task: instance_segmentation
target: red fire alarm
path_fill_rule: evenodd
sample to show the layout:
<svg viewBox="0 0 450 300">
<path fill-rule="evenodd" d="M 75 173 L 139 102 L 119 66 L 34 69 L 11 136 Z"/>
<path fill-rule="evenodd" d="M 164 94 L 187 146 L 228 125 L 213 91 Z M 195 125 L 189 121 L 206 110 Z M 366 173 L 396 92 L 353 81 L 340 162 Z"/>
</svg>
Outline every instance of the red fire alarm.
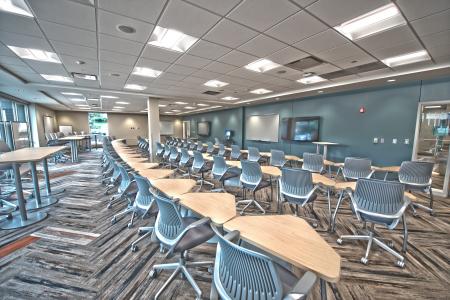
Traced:
<svg viewBox="0 0 450 300">
<path fill-rule="evenodd" d="M 365 113 L 365 108 L 366 107 L 362 106 L 359 108 L 359 112 L 361 113 Z"/>
</svg>

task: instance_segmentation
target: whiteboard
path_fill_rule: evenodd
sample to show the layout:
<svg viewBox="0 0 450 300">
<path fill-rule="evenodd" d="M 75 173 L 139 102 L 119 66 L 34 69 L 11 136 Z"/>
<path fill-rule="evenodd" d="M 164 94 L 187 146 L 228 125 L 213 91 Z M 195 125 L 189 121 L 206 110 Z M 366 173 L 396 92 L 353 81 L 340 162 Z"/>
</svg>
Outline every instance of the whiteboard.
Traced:
<svg viewBox="0 0 450 300">
<path fill-rule="evenodd" d="M 270 115 L 258 115 L 248 116 L 246 120 L 246 128 L 245 132 L 247 141 L 248 140 L 262 141 L 269 142 L 278 142 L 279 138 L 279 114 L 272 114 Z"/>
<path fill-rule="evenodd" d="M 72 134 L 73 130 L 72 125 L 60 125 L 59 128 L 59 132 L 61 132 L 66 136 Z"/>
<path fill-rule="evenodd" d="M 173 135 L 174 133 L 174 122 L 170 121 L 160 121 L 160 135 Z"/>
<path fill-rule="evenodd" d="M 54 131 L 54 120 L 52 116 L 44 116 L 43 124 L 44 126 L 44 133 L 53 133 Z"/>
</svg>

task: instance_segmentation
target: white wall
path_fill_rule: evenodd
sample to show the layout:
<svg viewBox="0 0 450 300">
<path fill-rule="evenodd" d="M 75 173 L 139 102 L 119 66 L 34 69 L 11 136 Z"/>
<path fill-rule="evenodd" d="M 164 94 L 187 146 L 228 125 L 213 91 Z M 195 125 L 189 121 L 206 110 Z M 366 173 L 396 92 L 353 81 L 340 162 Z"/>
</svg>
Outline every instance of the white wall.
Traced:
<svg viewBox="0 0 450 300">
<path fill-rule="evenodd" d="M 36 147 L 42 146 L 46 146 L 47 142 L 45 137 L 44 126 L 44 117 L 52 117 L 53 121 L 53 127 L 56 132 L 57 130 L 57 120 L 56 116 L 55 111 L 45 107 L 35 104 L 31 104 L 29 107 L 30 111 L 30 115 L 31 127 L 33 139 L 33 146 Z"/>
</svg>

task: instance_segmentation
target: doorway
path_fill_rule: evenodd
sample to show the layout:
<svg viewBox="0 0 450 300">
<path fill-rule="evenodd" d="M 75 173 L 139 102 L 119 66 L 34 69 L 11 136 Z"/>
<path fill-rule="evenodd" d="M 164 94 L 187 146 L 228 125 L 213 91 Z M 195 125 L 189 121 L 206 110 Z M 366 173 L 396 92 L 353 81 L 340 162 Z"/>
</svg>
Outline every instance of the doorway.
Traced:
<svg viewBox="0 0 450 300">
<path fill-rule="evenodd" d="M 449 154 L 450 136 L 450 101 L 444 101 L 419 103 L 413 152 L 413 160 L 434 162 L 434 166 L 432 178 L 432 183 L 433 193 L 444 197 L 448 197 L 449 185 L 449 171 L 450 167 L 448 158 Z"/>
<path fill-rule="evenodd" d="M 190 121 L 183 121 L 182 126 L 182 138 L 185 139 L 189 139 L 190 137 Z"/>
<path fill-rule="evenodd" d="M 102 138 L 103 136 L 107 136 L 109 134 L 108 127 L 108 118 L 107 113 L 92 112 L 88 112 L 88 119 L 90 132 L 94 148 L 98 148 L 101 144 L 102 146 Z"/>
</svg>

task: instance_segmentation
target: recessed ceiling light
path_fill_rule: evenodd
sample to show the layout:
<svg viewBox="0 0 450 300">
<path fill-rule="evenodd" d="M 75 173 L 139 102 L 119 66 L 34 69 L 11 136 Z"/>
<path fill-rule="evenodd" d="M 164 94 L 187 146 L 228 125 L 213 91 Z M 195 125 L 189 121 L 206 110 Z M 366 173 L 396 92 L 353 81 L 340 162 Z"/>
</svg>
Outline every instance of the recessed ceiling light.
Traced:
<svg viewBox="0 0 450 300">
<path fill-rule="evenodd" d="M 257 94 L 263 94 L 270 93 L 273 91 L 262 88 L 259 88 L 261 89 L 257 89 L 250 91 L 250 93 Z"/>
<path fill-rule="evenodd" d="M 84 109 L 89 110 L 92 108 L 90 107 L 79 107 L 79 109 Z"/>
<path fill-rule="evenodd" d="M 388 79 L 387 82 L 395 82 L 397 80 L 395 79 Z"/>
<path fill-rule="evenodd" d="M 85 102 L 85 99 L 83 98 L 70 98 L 71 101 L 76 102 Z"/>
<path fill-rule="evenodd" d="M 154 78 L 159 76 L 162 72 L 162 71 L 155 70 L 150 68 L 142 67 L 135 67 L 132 74 L 139 76 L 149 77 L 153 77 Z"/>
<path fill-rule="evenodd" d="M 430 109 L 440 108 L 443 106 L 439 105 L 429 105 L 431 106 L 426 106 L 423 108 Z"/>
<path fill-rule="evenodd" d="M 86 80 L 90 80 L 93 81 L 97 80 L 97 76 L 92 74 L 88 74 L 72 72 L 72 76 L 75 78 Z"/>
<path fill-rule="evenodd" d="M 38 49 L 29 48 L 25 48 L 13 46 L 6 46 L 18 56 L 21 58 L 26 59 L 35 60 L 43 62 L 58 63 L 60 64 L 61 62 L 59 58 L 56 53 Z"/>
<path fill-rule="evenodd" d="M 100 98 L 111 99 L 116 99 L 119 97 L 115 96 L 105 95 L 101 95 Z"/>
<path fill-rule="evenodd" d="M 146 89 L 148 87 L 136 84 L 126 84 L 124 88 L 126 89 L 135 90 L 141 91 Z"/>
<path fill-rule="evenodd" d="M 312 75 L 314 76 L 305 77 L 298 80 L 296 81 L 304 84 L 312 84 L 324 81 L 326 81 L 326 79 L 316 75 Z"/>
<path fill-rule="evenodd" d="M 227 96 L 220 99 L 225 100 L 232 100 L 230 101 L 234 100 L 238 100 L 240 98 L 229 96 Z"/>
<path fill-rule="evenodd" d="M 157 106 L 162 107 L 166 107 L 168 105 L 164 104 L 160 104 Z"/>
<path fill-rule="evenodd" d="M 128 102 L 120 101 L 114 103 L 116 104 L 127 105 L 131 103 Z"/>
<path fill-rule="evenodd" d="M 209 104 L 199 103 L 196 105 L 199 106 L 205 107 L 209 106 Z"/>
<path fill-rule="evenodd" d="M 89 105 L 85 104 L 77 104 L 74 106 L 81 107 L 89 107 Z"/>
<path fill-rule="evenodd" d="M 158 26 L 156 26 L 149 40 L 148 44 L 166 49 L 175 51 L 180 52 L 184 52 L 188 50 L 198 39 L 194 37 L 185 34 L 179 31 L 173 29 L 169 29 Z"/>
<path fill-rule="evenodd" d="M 174 109 L 170 111 L 174 112 L 181 112 L 181 110 L 180 110 L 179 110 Z"/>
<path fill-rule="evenodd" d="M 323 90 L 319 90 L 318 92 L 319 94 L 323 93 Z"/>
<path fill-rule="evenodd" d="M 79 65 L 83 65 L 86 63 L 84 61 L 78 60 L 74 62 Z"/>
<path fill-rule="evenodd" d="M 352 40 L 355 40 L 385 31 L 398 26 L 406 25 L 406 21 L 403 17 L 395 4 L 391 3 L 381 7 L 344 23 L 334 28 L 342 34 Z"/>
<path fill-rule="evenodd" d="M 26 3 L 25 0 L 0 0 L 0 11 L 4 11 L 10 13 L 33 18 L 34 17 Z"/>
<path fill-rule="evenodd" d="M 206 86 L 218 88 L 221 87 L 228 85 L 229 83 L 218 81 L 220 80 L 210 80 L 203 84 Z"/>
<path fill-rule="evenodd" d="M 195 109 L 195 107 L 190 106 L 186 106 L 185 109 Z"/>
<path fill-rule="evenodd" d="M 56 75 L 40 74 L 43 78 L 49 81 L 55 81 L 64 82 L 73 83 L 73 79 L 72 78 L 60 75 Z"/>
<path fill-rule="evenodd" d="M 414 63 L 422 61 L 430 60 L 431 59 L 427 51 L 425 50 L 420 50 L 422 51 L 413 52 L 393 57 L 387 58 L 382 60 L 383 63 L 390 67 L 394 67 L 402 65 Z"/>
<path fill-rule="evenodd" d="M 81 93 L 67 92 L 62 92 L 61 94 L 69 96 L 82 96 L 82 95 Z"/>
<path fill-rule="evenodd" d="M 136 32 L 136 29 L 130 26 L 126 25 L 118 25 L 116 28 L 120 31 L 127 34 L 132 34 Z"/>
<path fill-rule="evenodd" d="M 113 109 L 123 109 L 126 107 L 118 106 L 114 106 Z"/>
<path fill-rule="evenodd" d="M 267 59 L 260 59 L 258 60 L 253 62 L 245 66 L 246 69 L 256 72 L 262 73 L 281 66 L 282 65 L 273 62 Z"/>
<path fill-rule="evenodd" d="M 93 101 L 99 101 L 99 99 L 97 98 L 89 98 L 86 100 Z"/>
<path fill-rule="evenodd" d="M 175 104 L 182 105 L 189 104 L 186 102 L 179 101 L 175 102 Z"/>
</svg>

